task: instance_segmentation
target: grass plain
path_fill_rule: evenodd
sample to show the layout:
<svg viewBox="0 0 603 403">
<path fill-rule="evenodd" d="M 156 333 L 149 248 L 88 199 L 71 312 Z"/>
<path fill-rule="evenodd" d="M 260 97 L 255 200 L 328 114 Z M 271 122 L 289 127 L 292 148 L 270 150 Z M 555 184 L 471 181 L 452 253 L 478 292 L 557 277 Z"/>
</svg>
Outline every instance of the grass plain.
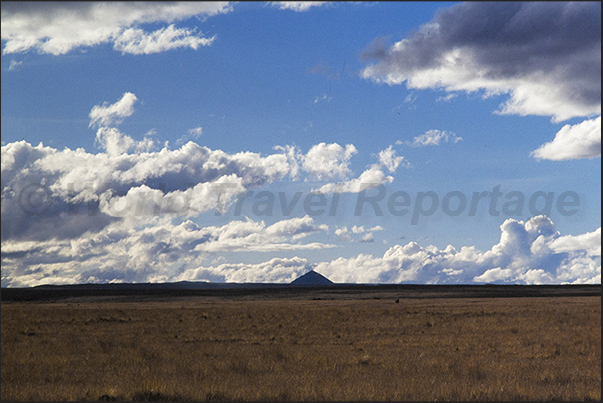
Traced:
<svg viewBox="0 0 603 403">
<path fill-rule="evenodd" d="M 600 296 L 465 298 L 430 297 L 422 298 L 401 298 L 391 291 L 369 294 L 324 295 L 310 290 L 290 298 L 281 296 L 95 297 L 78 297 L 52 301 L 1 303 L 1 400 L 294 400 L 383 401 L 450 400 L 581 400 L 601 400 L 601 300 Z"/>
</svg>

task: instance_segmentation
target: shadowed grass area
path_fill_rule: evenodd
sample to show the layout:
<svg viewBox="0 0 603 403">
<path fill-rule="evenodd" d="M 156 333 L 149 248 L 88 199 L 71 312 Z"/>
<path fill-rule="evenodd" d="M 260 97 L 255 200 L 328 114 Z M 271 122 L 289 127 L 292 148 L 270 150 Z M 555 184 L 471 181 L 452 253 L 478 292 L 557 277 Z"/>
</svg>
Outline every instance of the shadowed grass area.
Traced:
<svg viewBox="0 0 603 403">
<path fill-rule="evenodd" d="M 322 400 L 601 400 L 601 297 L 405 299 L 363 300 L 350 298 L 338 300 L 286 299 L 249 300 L 192 297 L 151 302 L 115 302 L 93 299 L 45 303 L 3 303 L 1 327 L 1 398 L 9 400 Z"/>
</svg>

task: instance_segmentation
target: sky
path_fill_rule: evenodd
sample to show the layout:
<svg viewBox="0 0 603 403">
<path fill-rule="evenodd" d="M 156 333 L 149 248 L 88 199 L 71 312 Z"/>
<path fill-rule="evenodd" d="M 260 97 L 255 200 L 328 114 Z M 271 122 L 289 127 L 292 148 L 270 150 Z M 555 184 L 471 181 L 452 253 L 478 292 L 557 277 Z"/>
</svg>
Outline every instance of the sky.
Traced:
<svg viewBox="0 0 603 403">
<path fill-rule="evenodd" d="M 288 283 L 312 268 L 337 283 L 481 284 L 485 283 L 554 284 L 601 283 L 601 2 L 238 2 L 2 2 L 1 111 L 1 278 L 2 288 L 56 284 L 196 281 Z"/>
</svg>

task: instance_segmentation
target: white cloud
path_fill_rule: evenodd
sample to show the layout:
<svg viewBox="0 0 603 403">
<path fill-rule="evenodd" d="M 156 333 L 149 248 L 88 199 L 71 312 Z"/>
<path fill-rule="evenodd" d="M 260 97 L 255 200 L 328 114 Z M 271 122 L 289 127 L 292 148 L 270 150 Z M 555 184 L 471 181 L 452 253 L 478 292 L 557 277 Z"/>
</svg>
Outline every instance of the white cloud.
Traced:
<svg viewBox="0 0 603 403">
<path fill-rule="evenodd" d="M 551 244 L 551 249 L 558 253 L 565 252 L 582 251 L 589 256 L 601 257 L 601 227 L 596 230 L 588 233 L 575 236 L 568 235 L 566 236 L 562 236 L 554 240 Z"/>
<path fill-rule="evenodd" d="M 315 249 L 330 248 L 334 245 L 314 243 L 307 244 L 289 243 L 320 231 L 327 231 L 328 227 L 324 225 L 316 225 L 311 217 L 306 216 L 302 218 L 296 218 L 280 221 L 267 227 L 264 221 L 257 222 L 249 219 L 245 221 L 232 221 L 220 227 L 205 227 L 199 229 L 195 238 L 205 240 L 195 247 L 195 251 L 208 252 L 241 251 L 247 252 L 256 251 L 263 251 Z"/>
<path fill-rule="evenodd" d="M 303 158 L 302 166 L 303 170 L 309 173 L 310 175 L 319 180 L 336 177 L 343 178 L 347 177 L 351 172 L 349 168 L 350 158 L 358 152 L 356 148 L 351 144 L 347 144 L 345 148 L 336 143 L 328 144 L 324 143 L 320 143 L 313 146 Z"/>
<path fill-rule="evenodd" d="M 415 147 L 419 147 L 435 145 L 435 146 L 439 145 L 443 143 L 451 142 L 456 143 L 462 140 L 462 137 L 458 136 L 454 133 L 445 131 L 435 130 L 430 130 L 422 134 L 415 137 L 412 142 L 405 143 Z"/>
<path fill-rule="evenodd" d="M 378 225 L 367 229 L 363 226 L 353 225 L 349 231 L 346 226 L 335 229 L 335 235 L 337 235 L 341 240 L 352 241 L 351 233 L 356 235 L 363 234 L 358 240 L 360 242 L 374 242 L 374 237 L 373 232 L 378 231 L 382 231 L 385 229 Z"/>
<path fill-rule="evenodd" d="M 196 127 L 198 128 L 193 128 L 188 130 L 189 135 L 194 139 L 197 139 L 202 136 L 203 131 L 202 127 Z"/>
<path fill-rule="evenodd" d="M 335 235 L 341 239 L 344 240 L 351 240 L 351 238 L 349 234 L 349 231 L 345 225 L 344 227 L 338 228 L 334 231 Z"/>
<path fill-rule="evenodd" d="M 378 155 L 380 163 L 389 170 L 390 174 L 391 173 L 395 172 L 400 164 L 404 162 L 406 167 L 409 167 L 411 164 L 405 161 L 403 156 L 396 156 L 396 152 L 391 145 L 386 149 L 380 151 Z"/>
<path fill-rule="evenodd" d="M 545 143 L 530 154 L 537 159 L 558 160 L 562 160 L 601 157 L 601 118 L 600 116 L 595 119 L 587 120 L 575 125 L 564 125 L 559 131 L 552 142 Z"/>
<path fill-rule="evenodd" d="M 370 232 L 365 234 L 360 238 L 360 242 L 366 243 L 370 243 L 374 242 L 374 236 L 372 232 Z"/>
<path fill-rule="evenodd" d="M 89 233 L 72 240 L 53 240 L 38 242 L 7 241 L 2 243 L 2 286 L 32 286 L 44 284 L 95 282 L 130 282 L 165 281 L 194 276 L 205 257 L 215 262 L 215 254 L 227 251 L 250 252 L 260 252 L 290 250 L 305 250 L 329 248 L 335 245 L 316 243 L 298 243 L 299 239 L 321 231 L 329 230 L 326 226 L 315 224 L 312 218 L 306 217 L 280 221 L 268 227 L 265 223 L 251 220 L 230 222 L 223 226 L 200 227 L 189 219 L 176 226 L 168 219 L 159 218 L 149 225 L 137 229 L 123 222 L 117 222 L 104 228 L 99 233 Z M 223 267 L 213 272 L 219 277 L 211 277 L 215 281 L 236 281 L 237 276 L 255 276 L 259 273 L 233 273 L 223 278 L 217 274 L 223 271 Z M 266 277 L 277 274 L 278 268 L 273 274 L 265 273 Z M 289 262 L 301 262 L 298 257 Z M 297 271 L 287 273 L 296 276 Z M 304 264 L 295 270 L 304 269 Z"/>
<path fill-rule="evenodd" d="M 359 234 L 367 232 L 380 231 L 384 230 L 384 228 L 378 225 L 374 227 L 368 228 L 370 229 L 365 229 L 364 226 L 358 226 L 354 225 L 351 229 L 352 233 L 357 234 Z"/>
<path fill-rule="evenodd" d="M 155 147 L 155 141 L 149 137 L 155 135 L 155 129 L 149 130 L 142 141 L 136 141 L 113 126 L 120 124 L 125 118 L 131 116 L 134 112 L 134 104 L 139 100 L 134 93 L 126 92 L 116 103 L 109 105 L 106 102 L 101 105 L 97 105 L 93 107 L 89 115 L 90 119 L 89 127 L 98 127 L 96 135 L 96 143 L 110 155 L 118 155 L 126 153 L 132 149 L 137 153 L 152 151 Z"/>
<path fill-rule="evenodd" d="M 336 282 L 383 283 L 417 282 L 424 283 L 450 283 L 499 282 L 534 284 L 549 283 L 600 283 L 600 229 L 588 234 L 572 237 L 563 237 L 556 231 L 552 222 L 546 216 L 536 216 L 525 222 L 509 219 L 501 225 L 501 241 L 486 252 L 481 252 L 472 246 L 465 246 L 458 250 L 450 245 L 444 249 L 439 249 L 434 246 L 422 247 L 414 242 L 403 245 L 396 245 L 386 251 L 381 258 L 363 254 L 350 258 L 341 258 L 317 264 L 315 270 Z"/>
<path fill-rule="evenodd" d="M 316 190 L 323 193 L 340 192 L 356 192 L 385 183 L 393 181 L 393 177 L 385 175 L 380 168 L 385 167 L 392 173 L 402 164 L 408 167 L 410 164 L 406 162 L 402 156 L 396 156 L 396 152 L 392 146 L 378 153 L 379 163 L 369 166 L 358 178 L 348 179 L 352 172 L 350 168 L 350 158 L 359 152 L 353 144 L 348 144 L 344 147 L 336 143 L 320 143 L 311 147 L 305 156 L 297 146 L 275 146 L 275 150 L 284 152 L 287 156 L 291 171 L 291 177 L 296 180 L 302 171 L 308 174 L 308 179 L 322 181 L 336 179 L 344 179 L 343 182 L 325 184 Z"/>
<path fill-rule="evenodd" d="M 145 220 L 159 214 L 190 216 L 229 204 L 234 196 L 250 188 L 259 187 L 283 178 L 289 171 L 286 154 L 264 155 L 247 152 L 228 154 L 220 150 L 212 150 L 190 142 L 175 150 L 164 148 L 158 151 L 133 154 L 114 152 L 91 154 L 82 149 L 75 150 L 65 149 L 61 151 L 41 145 L 34 147 L 24 141 L 2 146 L 2 239 L 25 238 L 46 239 L 78 236 L 87 231 L 97 231 L 111 222 L 128 217 Z M 32 214 L 20 201 L 21 193 L 32 187 L 48 200 L 48 208 L 40 215 Z"/>
<path fill-rule="evenodd" d="M 289 259 L 283 258 L 275 258 L 263 263 L 253 264 L 230 264 L 226 263 L 218 266 L 200 267 L 186 271 L 174 279 L 177 281 L 212 281 L 217 282 L 254 283 L 258 282 L 265 283 L 289 283 L 308 271 L 309 270 L 307 260 L 297 257 Z"/>
<path fill-rule="evenodd" d="M 105 126 L 112 126 L 121 123 L 124 118 L 131 116 L 134 112 L 134 105 L 138 99 L 135 94 L 126 91 L 116 103 L 112 104 L 103 103 L 103 105 L 97 105 L 93 107 L 89 115 L 90 119 L 89 127 L 98 126 L 98 127 Z"/>
<path fill-rule="evenodd" d="M 473 278 L 474 282 L 486 283 L 490 283 L 498 281 L 508 281 L 513 279 L 514 275 L 513 271 L 510 269 L 504 269 L 497 267 L 498 268 L 489 269 L 481 275 Z"/>
<path fill-rule="evenodd" d="M 269 226 L 266 230 L 267 233 L 273 236 L 281 237 L 290 236 L 295 240 L 304 237 L 310 233 L 316 232 L 320 230 L 324 231 L 328 231 L 328 226 L 324 224 L 320 225 L 315 225 L 313 219 L 307 215 L 301 218 L 294 218 L 287 220 L 283 220 Z"/>
<path fill-rule="evenodd" d="M 106 127 L 102 127 L 97 130 L 96 141 L 109 155 L 118 155 L 126 153 L 136 145 L 136 142 L 129 136 L 125 135 L 115 128 Z"/>
<path fill-rule="evenodd" d="M 332 2 L 324 1 L 274 1 L 269 3 L 277 7 L 282 10 L 290 10 L 298 12 L 304 12 L 308 10 L 313 7 L 318 7 L 330 4 Z"/>
<path fill-rule="evenodd" d="M 312 179 L 346 178 L 351 172 L 349 168 L 350 158 L 359 151 L 351 144 L 345 145 L 320 143 L 312 147 L 305 156 L 296 146 L 275 147 L 277 153 L 265 156 L 257 153 L 245 152 L 230 154 L 189 142 L 174 150 L 169 149 L 167 144 L 158 150 L 151 129 L 142 140 L 136 140 L 122 132 L 114 126 L 133 113 L 137 96 L 127 91 L 116 103 L 95 105 L 90 113 L 90 126 L 97 126 L 96 139 L 103 152 L 92 154 L 82 149 L 72 150 L 67 148 L 59 150 L 41 145 L 34 146 L 24 141 L 12 143 L 2 147 L 2 240 L 73 239 L 88 232 L 96 233 L 112 223 L 126 221 L 132 225 L 142 225 L 162 216 L 187 218 L 215 209 L 223 212 L 231 206 L 235 197 L 247 190 L 264 186 L 283 179 L 288 175 L 295 181 L 303 171 Z M 359 177 L 343 184 L 343 192 L 355 191 L 366 182 L 373 186 L 394 180 L 391 176 L 386 176 L 376 164 Z M 399 165 L 400 159 L 389 148 L 388 158 L 380 157 L 391 169 Z M 36 201 L 35 206 L 23 205 L 22 200 Z M 190 132 L 195 135 L 203 129 L 197 128 Z"/>
<path fill-rule="evenodd" d="M 134 28 L 130 28 L 122 32 L 114 40 L 114 49 L 123 53 L 121 54 L 133 54 L 137 55 L 158 53 L 178 48 L 189 47 L 196 50 L 201 46 L 210 46 L 216 38 L 215 34 L 212 38 L 196 37 L 194 30 L 183 28 L 175 28 L 173 24 L 167 27 L 148 33 L 140 29 Z"/>
<path fill-rule="evenodd" d="M 295 180 L 299 179 L 300 172 L 303 161 L 303 155 L 297 146 L 287 145 L 285 146 L 274 146 L 273 149 L 277 151 L 281 151 L 287 157 L 287 161 L 290 167 L 290 171 L 289 173 L 292 179 Z"/>
<path fill-rule="evenodd" d="M 100 231 L 70 240 L 55 239 L 38 242 L 11 240 L 2 243 L 2 286 L 23 286 L 93 282 L 131 282 L 195 280 L 241 282 L 290 282 L 308 270 L 308 260 L 298 257 L 287 259 L 277 258 L 258 264 L 228 263 L 206 266 L 204 260 L 215 261 L 216 253 L 227 251 L 264 251 L 316 249 L 333 246 L 319 243 L 298 244 L 294 240 L 327 229 L 314 223 L 310 216 L 281 221 L 268 226 L 263 222 L 247 221 L 233 221 L 223 226 L 201 227 L 189 220 L 175 226 L 169 219 L 160 218 L 151 225 L 137 229 L 119 222 L 111 224 Z M 491 282 L 534 284 L 600 283 L 600 228 L 590 233 L 574 236 L 561 236 L 547 217 L 537 215 L 526 222 L 509 219 L 502 224 L 500 241 L 485 253 L 466 245 L 459 250 L 450 245 L 442 250 L 432 245 L 423 247 L 414 242 L 391 247 L 380 258 L 365 254 L 316 263 L 315 270 L 335 282 L 362 283 L 391 283 L 410 282 L 452 284 Z M 365 242 L 373 240 L 372 228 L 363 232 Z M 339 236 L 351 233 L 344 227 L 334 231 Z"/>
<path fill-rule="evenodd" d="M 376 187 L 383 184 L 393 182 L 394 178 L 383 173 L 380 166 L 378 164 L 374 164 L 365 170 L 359 177 L 351 179 L 347 181 L 338 183 L 329 183 L 322 186 L 316 191 L 326 193 L 358 193 L 364 190 Z"/>
<path fill-rule="evenodd" d="M 132 221 L 144 221 L 155 215 L 166 215 L 186 217 L 192 217 L 215 208 L 219 209 L 221 203 L 227 204 L 237 196 L 245 191 L 242 179 L 233 174 L 220 177 L 212 182 L 199 183 L 185 190 L 177 190 L 166 192 L 143 185 L 129 188 L 125 195 L 121 196 L 110 191 L 102 193 L 99 197 L 99 211 L 107 216 L 128 219 Z"/>
<path fill-rule="evenodd" d="M 387 168 L 391 174 L 402 164 L 407 168 L 411 166 L 409 162 L 405 161 L 403 156 L 396 156 L 396 152 L 391 144 L 387 149 L 381 150 L 378 154 L 379 163 L 369 165 L 359 177 L 336 183 L 327 183 L 316 190 L 323 193 L 358 193 L 368 189 L 373 188 L 386 183 L 390 183 L 394 180 L 393 176 L 387 175 L 383 172 L 383 168 Z M 355 147 L 352 151 L 356 152 Z"/>
<path fill-rule="evenodd" d="M 209 45 L 213 39 L 196 35 L 193 31 L 176 28 L 172 25 L 147 34 L 139 28 L 139 24 L 162 23 L 170 23 L 194 17 L 207 17 L 233 10 L 228 2 L 40 2 L 36 3 L 2 2 L 2 39 L 5 43 L 3 54 L 26 52 L 34 49 L 41 53 L 57 55 L 65 54 L 75 49 L 94 46 L 106 43 L 113 43 L 115 49 L 124 53 L 145 54 L 158 52 L 184 46 L 196 49 L 200 46 Z"/>
<path fill-rule="evenodd" d="M 354 225 L 351 229 L 351 231 L 355 234 L 357 234 L 365 232 L 365 230 L 363 226 L 358 226 Z"/>
</svg>

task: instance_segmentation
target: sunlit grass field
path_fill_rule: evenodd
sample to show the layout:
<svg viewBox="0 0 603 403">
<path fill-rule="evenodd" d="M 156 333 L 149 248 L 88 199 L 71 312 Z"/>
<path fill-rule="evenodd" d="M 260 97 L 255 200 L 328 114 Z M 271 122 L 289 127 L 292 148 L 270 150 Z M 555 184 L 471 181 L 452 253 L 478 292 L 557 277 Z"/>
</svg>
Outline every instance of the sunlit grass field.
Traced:
<svg viewBox="0 0 603 403">
<path fill-rule="evenodd" d="M 230 298 L 170 298 L 132 302 L 90 298 L 48 303 L 34 302 L 1 303 L 1 400 L 408 400 L 601 400 L 601 297 L 579 297 L 505 298 L 452 298 L 394 299 Z"/>
</svg>

